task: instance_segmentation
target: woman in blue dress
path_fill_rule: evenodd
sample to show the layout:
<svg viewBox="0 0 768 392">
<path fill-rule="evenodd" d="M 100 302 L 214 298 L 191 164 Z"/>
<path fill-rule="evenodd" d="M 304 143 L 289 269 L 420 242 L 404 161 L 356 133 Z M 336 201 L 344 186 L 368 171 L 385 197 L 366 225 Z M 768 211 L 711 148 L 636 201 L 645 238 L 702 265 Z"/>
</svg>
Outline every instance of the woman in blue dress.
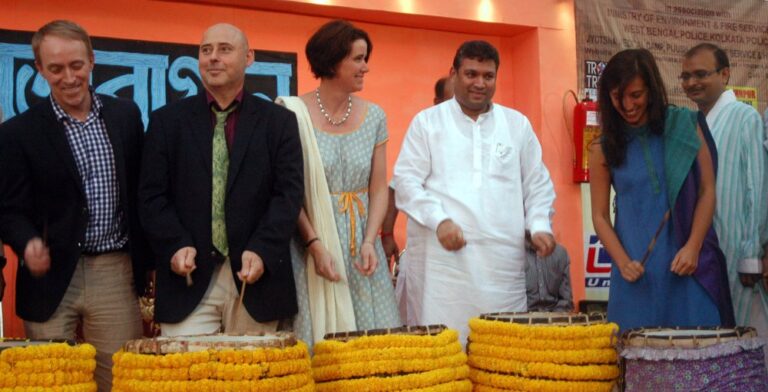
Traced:
<svg viewBox="0 0 768 392">
<path fill-rule="evenodd" d="M 650 52 L 644 49 L 628 49 L 615 54 L 602 73 L 599 84 L 602 136 L 592 147 L 590 155 L 592 218 L 596 233 L 614 261 L 608 307 L 608 319 L 617 323 L 622 330 L 650 326 L 681 327 L 733 325 L 733 313 L 729 298 L 724 259 L 711 226 L 715 205 L 715 179 L 716 151 L 706 128 L 698 125 L 696 112 L 670 106 L 656 62 Z M 615 224 L 611 223 L 609 199 L 611 185 L 615 191 Z M 651 250 L 649 245 L 655 237 L 655 245 Z"/>
</svg>

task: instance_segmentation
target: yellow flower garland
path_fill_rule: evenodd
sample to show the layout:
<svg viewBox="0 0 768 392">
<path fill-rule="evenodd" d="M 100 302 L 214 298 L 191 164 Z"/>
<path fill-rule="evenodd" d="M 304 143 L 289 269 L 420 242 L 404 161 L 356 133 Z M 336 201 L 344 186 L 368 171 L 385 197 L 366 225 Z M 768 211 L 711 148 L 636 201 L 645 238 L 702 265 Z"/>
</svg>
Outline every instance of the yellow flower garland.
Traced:
<svg viewBox="0 0 768 392">
<path fill-rule="evenodd" d="M 523 362 L 512 360 L 507 360 L 489 357 L 484 357 L 474 354 L 469 356 L 468 362 L 471 367 L 487 370 L 493 372 L 507 374 L 514 374 L 526 377 L 533 377 L 563 380 L 611 380 L 617 378 L 619 374 L 618 366 L 614 365 L 589 365 L 577 366 L 535 362 Z"/>
<path fill-rule="evenodd" d="M 152 392 L 186 392 L 209 391 L 221 392 L 228 391 L 241 391 L 262 392 L 285 391 L 298 389 L 313 390 L 307 386 L 312 386 L 313 382 L 310 373 L 304 373 L 278 377 L 261 379 L 257 381 L 249 380 L 232 381 L 214 380 L 180 381 L 143 381 L 137 380 L 115 379 L 113 385 L 113 391 Z"/>
<path fill-rule="evenodd" d="M 372 391 L 378 391 L 382 392 L 391 391 L 397 391 L 411 389 L 426 388 L 453 381 L 461 380 L 467 378 L 469 374 L 469 367 L 466 365 L 454 368 L 446 368 L 420 373 L 415 373 L 398 376 L 386 377 L 373 377 L 317 383 L 315 388 L 319 392 Z"/>
<path fill-rule="evenodd" d="M 95 382 L 87 382 L 87 383 L 59 386 L 50 389 L 54 391 L 63 392 L 97 392 L 97 386 Z M 40 392 L 42 388 L 40 387 L 17 387 L 13 388 L 0 388 L 0 392 Z"/>
<path fill-rule="evenodd" d="M 614 344 L 614 338 L 610 336 L 565 340 L 539 339 L 534 339 L 504 335 L 483 334 L 476 332 L 470 332 L 468 340 L 472 343 L 479 343 L 536 350 L 579 350 L 609 348 L 613 348 Z"/>
<path fill-rule="evenodd" d="M 433 359 L 456 354 L 463 351 L 461 345 L 457 340 L 456 342 L 440 347 L 432 347 L 428 348 L 416 347 L 398 347 L 374 349 L 362 349 L 354 351 L 350 351 L 318 354 L 316 353 L 312 359 L 312 367 L 318 367 L 338 364 L 368 361 L 403 360 L 428 359 Z"/>
<path fill-rule="evenodd" d="M 425 372 L 445 368 L 454 368 L 467 364 L 467 359 L 466 354 L 460 352 L 451 356 L 430 359 L 368 361 L 352 362 L 313 368 L 313 372 L 314 378 L 317 382 L 364 377 L 379 376 L 389 374 L 395 374 Z"/>
<path fill-rule="evenodd" d="M 46 389 L 74 391 L 87 391 L 96 390 L 96 385 L 93 379 L 93 373 L 96 366 L 95 361 L 95 348 L 88 344 L 76 346 L 71 346 L 65 343 L 52 343 L 46 344 L 15 347 L 4 349 L 0 353 L 0 391 L 28 391 Z"/>
<path fill-rule="evenodd" d="M 5 349 L 0 352 L 0 361 L 6 362 L 12 365 L 19 361 L 46 360 L 53 358 L 70 359 L 91 359 L 95 358 L 96 350 L 92 345 L 86 344 L 71 346 L 65 343 L 50 343 L 52 344 L 34 345 L 23 347 L 16 347 Z"/>
<path fill-rule="evenodd" d="M 386 335 L 364 336 L 353 339 L 347 342 L 343 342 L 334 340 L 327 340 L 316 343 L 314 347 L 315 354 L 337 353 L 354 351 L 364 349 L 384 349 L 400 347 L 401 348 L 430 348 L 446 346 L 455 342 L 458 338 L 458 334 L 456 330 L 447 329 L 434 336 L 401 335 L 395 334 Z"/>
<path fill-rule="evenodd" d="M 470 343 L 467 351 L 474 355 L 504 359 L 515 360 L 523 362 L 545 362 L 557 364 L 583 365 L 586 364 L 616 364 L 618 361 L 618 355 L 615 349 L 611 348 L 578 350 L 535 350 L 476 343 Z"/>
<path fill-rule="evenodd" d="M 474 385 L 474 392 L 516 390 L 527 391 L 550 392 L 573 392 L 577 391 L 592 392 L 607 392 L 611 391 L 614 385 L 613 381 L 604 382 L 588 381 L 564 381 L 533 379 L 509 375 L 495 374 L 476 369 L 470 369 L 470 378 Z"/>
<path fill-rule="evenodd" d="M 424 388 L 410 389 L 404 390 L 411 392 L 468 392 L 472 391 L 473 386 L 469 379 L 463 380 L 453 381 L 429 387 Z"/>
<path fill-rule="evenodd" d="M 618 331 L 618 326 L 614 323 L 597 324 L 585 326 L 573 325 L 568 326 L 532 325 L 513 323 L 485 320 L 478 318 L 474 318 L 469 321 L 470 329 L 474 332 L 493 335 L 508 335 L 526 339 L 567 340 L 610 336 Z"/>
</svg>

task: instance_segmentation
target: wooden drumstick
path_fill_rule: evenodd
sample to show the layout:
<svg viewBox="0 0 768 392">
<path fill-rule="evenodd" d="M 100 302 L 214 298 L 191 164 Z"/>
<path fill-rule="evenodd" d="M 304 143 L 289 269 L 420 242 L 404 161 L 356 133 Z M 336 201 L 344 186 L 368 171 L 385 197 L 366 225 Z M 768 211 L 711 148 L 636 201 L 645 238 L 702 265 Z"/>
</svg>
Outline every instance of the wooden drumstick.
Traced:
<svg viewBox="0 0 768 392">
<path fill-rule="evenodd" d="M 647 261 L 649 257 L 651 252 L 655 246 L 657 240 L 664 226 L 670 217 L 670 210 L 668 209 L 665 213 L 662 220 L 646 250 L 641 260 L 640 259 L 640 264 L 644 266 Z"/>
</svg>

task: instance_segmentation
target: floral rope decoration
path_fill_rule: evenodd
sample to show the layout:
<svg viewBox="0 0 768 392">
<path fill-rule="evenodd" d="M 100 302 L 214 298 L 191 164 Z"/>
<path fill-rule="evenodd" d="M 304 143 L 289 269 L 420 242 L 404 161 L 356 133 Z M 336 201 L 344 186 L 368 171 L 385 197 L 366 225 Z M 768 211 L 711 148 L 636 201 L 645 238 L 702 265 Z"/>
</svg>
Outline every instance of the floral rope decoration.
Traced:
<svg viewBox="0 0 768 392">
<path fill-rule="evenodd" d="M 468 379 L 463 380 L 453 381 L 424 388 L 409 389 L 406 391 L 413 392 L 471 392 L 473 387 L 472 382 Z"/>
<path fill-rule="evenodd" d="M 398 347 L 374 349 L 362 349 L 354 351 L 347 351 L 336 353 L 315 354 L 311 361 L 314 368 L 331 365 L 347 363 L 377 361 L 414 360 L 434 359 L 452 355 L 462 352 L 461 344 L 457 341 L 440 347 Z"/>
<path fill-rule="evenodd" d="M 22 346 L 3 349 L 0 353 L 0 392 L 13 391 L 38 391 L 44 389 L 75 391 L 96 391 L 96 385 L 93 379 L 93 373 L 96 366 L 95 359 L 96 349 L 88 344 L 74 346 L 64 343 L 50 343 L 45 344 Z"/>
<path fill-rule="evenodd" d="M 512 360 L 507 360 L 489 357 L 484 357 L 477 355 L 471 355 L 469 358 L 469 365 L 475 368 L 487 370 L 493 372 L 505 374 L 514 374 L 527 377 L 538 378 L 545 378 L 563 380 L 612 380 L 618 377 L 619 373 L 618 365 L 587 365 L 577 366 L 538 362 L 523 362 Z"/>
<path fill-rule="evenodd" d="M 550 392 L 570 392 L 574 391 L 595 392 L 608 392 L 612 390 L 615 382 L 579 381 L 566 381 L 533 379 L 509 375 L 496 374 L 476 369 L 470 369 L 470 378 L 474 385 L 474 392 L 486 392 L 512 390 Z"/>
<path fill-rule="evenodd" d="M 453 355 L 440 358 L 432 359 L 394 360 L 352 362 L 313 368 L 313 375 L 316 382 L 364 377 L 389 375 L 394 374 L 425 372 L 445 368 L 454 368 L 462 366 L 467 363 L 467 356 L 462 352 Z"/>
<path fill-rule="evenodd" d="M 456 330 L 446 329 L 437 335 L 433 336 L 404 335 L 396 334 L 368 336 L 362 336 L 351 340 L 347 342 L 342 342 L 334 340 L 327 340 L 316 343 L 314 347 L 315 355 L 320 354 L 347 352 L 365 349 L 387 349 L 400 347 L 401 348 L 429 348 L 442 347 L 453 343 L 458 340 L 458 334 Z"/>
<path fill-rule="evenodd" d="M 520 349 L 543 350 L 580 350 L 610 348 L 614 348 L 614 338 L 610 335 L 600 337 L 564 340 L 533 339 L 502 335 L 482 334 L 477 332 L 470 332 L 468 340 L 472 343 L 480 343 L 501 346 L 515 347 Z"/>
<path fill-rule="evenodd" d="M 487 344 L 475 343 L 470 343 L 468 351 L 479 356 L 513 360 L 524 362 L 547 362 L 557 364 L 584 365 L 585 364 L 616 364 L 618 361 L 618 355 L 615 349 L 611 348 L 576 350 L 541 350 L 521 349 L 514 347 L 507 347 Z"/>
<path fill-rule="evenodd" d="M 137 380 L 115 379 L 113 386 L 113 391 L 179 392 L 216 391 L 241 391 L 264 392 L 303 390 L 310 391 L 314 389 L 312 378 L 309 373 L 304 373 L 278 377 L 261 379 L 256 381 L 252 380 L 208 380 L 186 381 L 149 381 Z"/>
<path fill-rule="evenodd" d="M 618 330 L 618 326 L 614 323 L 596 324 L 585 326 L 578 325 L 560 326 L 550 326 L 540 325 L 532 326 L 523 324 L 485 320 L 478 318 L 474 318 L 469 321 L 470 330 L 481 334 L 498 335 L 506 335 L 526 339 L 566 340 L 601 337 L 610 336 Z"/>
<path fill-rule="evenodd" d="M 404 375 L 388 377 L 372 377 L 316 383 L 316 391 L 321 392 L 358 391 L 362 390 L 369 391 L 397 391 L 423 388 L 427 388 L 454 381 L 467 379 L 469 375 L 469 367 L 465 365 L 457 368 L 446 368 L 420 373 L 413 373 Z"/>
</svg>

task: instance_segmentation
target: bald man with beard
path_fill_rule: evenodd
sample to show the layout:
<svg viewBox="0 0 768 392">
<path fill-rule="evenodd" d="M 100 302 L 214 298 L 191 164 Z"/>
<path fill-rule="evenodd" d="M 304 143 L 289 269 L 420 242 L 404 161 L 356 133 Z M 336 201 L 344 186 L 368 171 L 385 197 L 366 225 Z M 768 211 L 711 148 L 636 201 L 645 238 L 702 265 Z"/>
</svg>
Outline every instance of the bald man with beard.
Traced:
<svg viewBox="0 0 768 392">
<path fill-rule="evenodd" d="M 295 115 L 285 108 L 256 97 L 244 90 L 245 70 L 254 60 L 244 33 L 230 24 L 216 24 L 204 32 L 199 49 L 199 71 L 206 91 L 168 105 L 152 113 L 146 139 L 139 192 L 141 218 L 157 256 L 157 293 L 155 315 L 165 336 L 215 333 L 219 331 L 238 333 L 277 330 L 298 311 L 288 241 L 294 232 L 303 197 L 303 169 L 301 148 Z M 243 306 L 239 306 L 240 288 L 244 287 Z"/>
</svg>

